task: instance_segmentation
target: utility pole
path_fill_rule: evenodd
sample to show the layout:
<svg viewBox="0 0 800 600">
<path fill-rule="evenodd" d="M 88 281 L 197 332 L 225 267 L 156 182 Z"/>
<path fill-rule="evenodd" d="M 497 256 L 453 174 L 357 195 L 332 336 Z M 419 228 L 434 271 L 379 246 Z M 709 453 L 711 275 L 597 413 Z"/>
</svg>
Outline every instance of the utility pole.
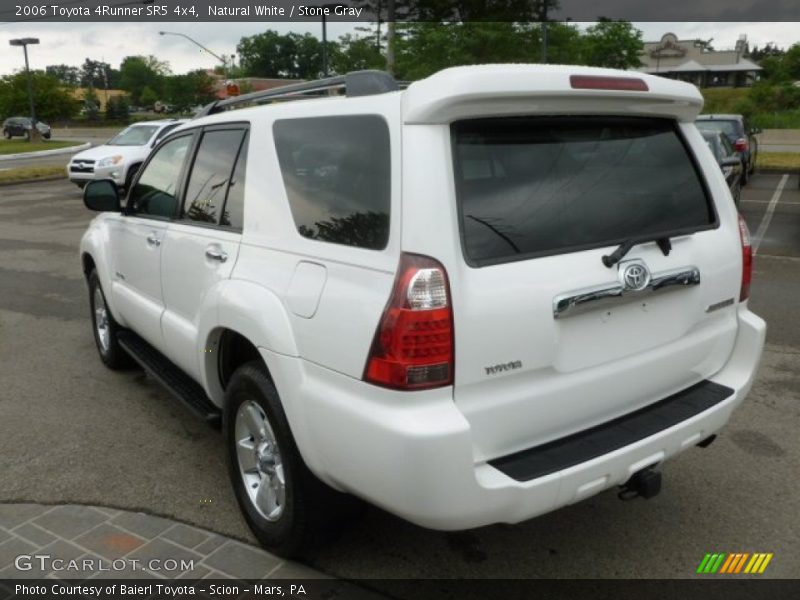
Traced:
<svg viewBox="0 0 800 600">
<path fill-rule="evenodd" d="M 29 107 L 31 122 L 31 129 L 29 137 L 29 141 L 36 141 L 39 139 L 38 130 L 36 127 L 36 118 L 33 94 L 31 73 L 30 73 L 27 49 L 27 45 L 34 45 L 40 43 L 38 38 L 20 38 L 10 40 L 9 43 L 12 46 L 22 46 L 24 53 L 26 77 L 27 77 L 27 86 L 29 101 Z"/>
</svg>

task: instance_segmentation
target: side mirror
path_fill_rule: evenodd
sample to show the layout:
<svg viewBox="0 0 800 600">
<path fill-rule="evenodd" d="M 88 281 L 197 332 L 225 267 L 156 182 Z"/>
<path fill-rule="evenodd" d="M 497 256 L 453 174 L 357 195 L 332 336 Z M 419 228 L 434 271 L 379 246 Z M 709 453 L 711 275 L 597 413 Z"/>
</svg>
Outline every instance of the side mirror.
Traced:
<svg viewBox="0 0 800 600">
<path fill-rule="evenodd" d="M 732 155 L 734 156 L 729 156 L 722 159 L 720 163 L 720 167 L 735 167 L 741 165 L 741 158 L 737 155 Z"/>
<path fill-rule="evenodd" d="M 83 199 L 86 207 L 91 210 L 101 212 L 120 212 L 121 208 L 119 191 L 115 183 L 111 180 L 97 180 L 89 183 L 85 186 Z"/>
</svg>

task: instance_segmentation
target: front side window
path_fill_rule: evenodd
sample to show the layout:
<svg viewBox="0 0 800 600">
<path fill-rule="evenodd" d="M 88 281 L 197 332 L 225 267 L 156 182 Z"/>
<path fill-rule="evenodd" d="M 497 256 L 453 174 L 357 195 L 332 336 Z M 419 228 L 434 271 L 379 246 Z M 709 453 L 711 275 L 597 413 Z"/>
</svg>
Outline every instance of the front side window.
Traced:
<svg viewBox="0 0 800 600">
<path fill-rule="evenodd" d="M 132 214 L 162 218 L 172 218 L 176 213 L 178 204 L 176 196 L 182 171 L 182 167 L 194 135 L 189 134 L 173 139 L 159 148 L 145 167 L 138 180 L 130 192 L 128 200 L 128 213 Z"/>
<path fill-rule="evenodd" d="M 455 178 L 465 256 L 469 263 L 477 266 L 618 244 L 635 236 L 686 233 L 712 227 L 717 221 L 700 175 L 673 121 L 666 119 L 623 117 L 524 117 L 467 120 L 452 124 Z"/>
<path fill-rule="evenodd" d="M 388 126 L 381 117 L 374 115 L 306 118 L 276 121 L 273 130 L 281 171 L 291 210 L 298 232 L 305 237 L 316 240 L 371 249 L 384 249 L 388 241 L 390 209 L 390 144 Z"/>
<path fill-rule="evenodd" d="M 210 130 L 204 133 L 200 142 L 188 181 L 183 219 L 215 225 L 219 223 L 231 183 L 235 164 L 245 133 L 243 129 Z"/>
</svg>

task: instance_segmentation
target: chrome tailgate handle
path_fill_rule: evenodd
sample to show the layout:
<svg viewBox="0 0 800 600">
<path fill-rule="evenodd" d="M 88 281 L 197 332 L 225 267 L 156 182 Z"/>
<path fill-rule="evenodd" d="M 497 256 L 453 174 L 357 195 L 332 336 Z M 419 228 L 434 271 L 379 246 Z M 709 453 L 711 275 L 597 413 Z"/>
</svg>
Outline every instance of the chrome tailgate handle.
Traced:
<svg viewBox="0 0 800 600">
<path fill-rule="evenodd" d="M 555 319 L 562 318 L 590 310 L 594 310 L 603 306 L 637 300 L 644 296 L 666 290 L 696 285 L 700 283 L 700 270 L 693 266 L 670 271 L 654 274 L 643 288 L 635 290 L 628 289 L 621 283 L 615 283 L 558 295 L 553 299 L 553 315 Z"/>
</svg>

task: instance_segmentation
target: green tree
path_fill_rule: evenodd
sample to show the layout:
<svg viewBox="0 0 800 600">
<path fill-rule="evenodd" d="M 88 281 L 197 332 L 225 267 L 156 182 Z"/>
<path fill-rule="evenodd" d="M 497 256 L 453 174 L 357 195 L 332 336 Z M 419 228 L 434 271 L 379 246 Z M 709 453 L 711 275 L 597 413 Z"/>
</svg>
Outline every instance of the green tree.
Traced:
<svg viewBox="0 0 800 600">
<path fill-rule="evenodd" d="M 339 39 L 338 43 L 334 45 L 330 57 L 331 72 L 343 74 L 353 71 L 369 69 L 383 69 L 385 65 L 385 58 L 381 53 L 371 33 L 368 37 L 356 37 L 350 34 L 346 34 Z"/>
<path fill-rule="evenodd" d="M 70 118 L 77 112 L 79 104 L 58 78 L 40 71 L 31 72 L 33 94 L 37 119 L 48 121 Z M 29 114 L 29 103 L 26 76 L 24 72 L 20 72 L 0 78 L 0 114 L 7 116 Z"/>
<path fill-rule="evenodd" d="M 82 95 L 82 99 L 83 103 L 82 112 L 90 121 L 94 121 L 98 119 L 100 115 L 100 109 L 99 111 L 100 104 L 99 99 L 95 90 L 92 86 L 86 89 Z"/>
<path fill-rule="evenodd" d="M 634 68 L 641 66 L 640 55 L 643 50 L 642 33 L 626 21 L 618 21 L 601 18 L 597 24 L 588 28 L 582 38 L 581 42 L 582 50 L 580 60 L 581 64 L 604 67 L 624 69 Z"/>
<path fill-rule="evenodd" d="M 45 67 L 45 73 L 58 79 L 63 85 L 71 87 L 77 87 L 80 83 L 81 75 L 80 70 L 76 67 L 63 64 L 58 65 L 49 65 Z"/>
<path fill-rule="evenodd" d="M 165 99 L 180 112 L 185 112 L 193 106 L 206 104 L 215 98 L 214 94 L 213 81 L 204 70 L 198 70 L 182 75 L 177 75 L 167 78 L 165 86 Z"/>
<path fill-rule="evenodd" d="M 322 42 L 310 33 L 302 34 L 295 33 L 281 34 L 273 30 L 269 30 L 263 33 L 241 38 L 237 47 L 242 71 L 248 76 L 263 77 L 311 79 L 319 76 L 322 70 Z M 329 54 L 333 55 L 336 50 L 334 42 L 329 42 Z"/>
<path fill-rule="evenodd" d="M 167 63 L 160 61 L 152 56 L 128 56 L 123 59 L 120 68 L 120 76 L 119 87 L 129 93 L 134 104 L 150 104 L 142 98 L 145 88 L 148 88 L 156 94 L 156 100 L 163 94 L 165 80 L 169 73 L 169 67 Z"/>
<path fill-rule="evenodd" d="M 80 69 L 80 87 L 93 87 L 96 89 L 115 89 L 119 84 L 119 72 L 111 67 L 110 64 L 102 61 L 97 61 L 87 58 Z"/>
<path fill-rule="evenodd" d="M 141 104 L 149 108 L 151 108 L 160 98 L 158 93 L 152 88 L 146 85 L 142 89 L 138 97 L 138 100 L 134 100 L 137 104 Z"/>
<path fill-rule="evenodd" d="M 127 96 L 114 96 L 108 99 L 106 107 L 106 119 L 111 120 L 128 122 L 130 115 L 130 105 Z"/>
</svg>

